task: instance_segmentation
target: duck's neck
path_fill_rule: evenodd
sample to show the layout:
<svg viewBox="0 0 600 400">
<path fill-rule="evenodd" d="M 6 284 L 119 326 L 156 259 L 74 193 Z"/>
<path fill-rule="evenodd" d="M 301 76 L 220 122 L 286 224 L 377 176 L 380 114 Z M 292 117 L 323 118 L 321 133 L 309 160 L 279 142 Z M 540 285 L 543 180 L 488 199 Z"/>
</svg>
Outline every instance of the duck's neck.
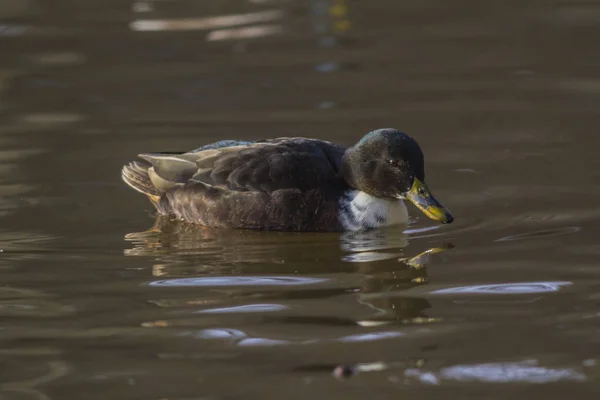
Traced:
<svg viewBox="0 0 600 400">
<path fill-rule="evenodd" d="M 358 155 L 354 148 L 350 146 L 345 152 L 342 157 L 340 169 L 340 173 L 343 178 L 350 188 L 360 190 L 357 184 L 357 180 L 356 173 L 353 169 L 352 165 L 356 165 L 360 162 L 358 159 Z"/>
</svg>

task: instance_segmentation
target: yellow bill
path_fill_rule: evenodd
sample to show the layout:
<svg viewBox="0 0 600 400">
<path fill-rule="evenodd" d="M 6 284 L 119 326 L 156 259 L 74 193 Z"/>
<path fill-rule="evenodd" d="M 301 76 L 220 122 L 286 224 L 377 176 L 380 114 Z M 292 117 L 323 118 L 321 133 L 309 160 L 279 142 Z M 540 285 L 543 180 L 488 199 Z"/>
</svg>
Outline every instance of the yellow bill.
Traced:
<svg viewBox="0 0 600 400">
<path fill-rule="evenodd" d="M 452 223 L 454 218 L 448 209 L 441 204 L 430 192 L 426 185 L 422 182 L 415 178 L 414 183 L 410 191 L 406 194 L 406 198 L 412 202 L 417 207 L 427 216 L 432 219 L 445 224 L 448 223 Z"/>
</svg>

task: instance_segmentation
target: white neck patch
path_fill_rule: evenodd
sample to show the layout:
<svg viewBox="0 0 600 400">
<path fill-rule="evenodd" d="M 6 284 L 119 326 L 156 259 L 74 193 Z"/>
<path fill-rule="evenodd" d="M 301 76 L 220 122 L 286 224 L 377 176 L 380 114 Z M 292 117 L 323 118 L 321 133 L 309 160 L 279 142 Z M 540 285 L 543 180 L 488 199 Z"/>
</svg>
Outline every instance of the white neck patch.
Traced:
<svg viewBox="0 0 600 400">
<path fill-rule="evenodd" d="M 358 190 L 347 190 L 339 201 L 340 208 L 339 219 L 343 229 L 352 231 L 376 228 L 394 225 L 403 224 L 408 221 L 408 212 L 402 200 L 389 200 L 375 197 Z"/>
</svg>

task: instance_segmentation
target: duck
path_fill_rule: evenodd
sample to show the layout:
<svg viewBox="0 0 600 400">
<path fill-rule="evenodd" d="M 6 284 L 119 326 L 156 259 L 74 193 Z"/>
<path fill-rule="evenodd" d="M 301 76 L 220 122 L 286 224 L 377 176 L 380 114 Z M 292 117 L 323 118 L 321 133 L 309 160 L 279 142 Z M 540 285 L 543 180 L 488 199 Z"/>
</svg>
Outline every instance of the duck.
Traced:
<svg viewBox="0 0 600 400">
<path fill-rule="evenodd" d="M 416 140 L 404 132 L 391 128 L 383 128 L 368 132 L 354 145 L 347 147 L 323 140 L 303 137 L 282 137 L 253 141 L 223 140 L 208 144 L 187 152 L 159 152 L 138 154 L 137 159 L 122 166 L 121 179 L 131 188 L 145 195 L 160 215 L 208 228 L 253 229 L 275 231 L 337 232 L 370 230 L 409 223 L 409 216 L 405 201 L 412 203 L 426 216 L 443 224 L 453 223 L 454 218 L 450 211 L 433 195 L 425 182 L 424 154 Z"/>
</svg>

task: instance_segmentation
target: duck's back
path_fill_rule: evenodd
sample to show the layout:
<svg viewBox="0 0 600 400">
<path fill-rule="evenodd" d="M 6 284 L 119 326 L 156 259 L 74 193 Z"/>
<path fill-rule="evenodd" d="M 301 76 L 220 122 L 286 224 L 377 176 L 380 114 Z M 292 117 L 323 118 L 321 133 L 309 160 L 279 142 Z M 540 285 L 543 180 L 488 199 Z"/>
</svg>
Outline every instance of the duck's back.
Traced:
<svg viewBox="0 0 600 400">
<path fill-rule="evenodd" d="M 338 198 L 348 188 L 338 174 L 344 148 L 325 141 L 302 138 L 279 138 L 255 142 L 224 141 L 213 143 L 187 153 L 150 153 L 138 155 L 145 161 L 134 161 L 125 166 L 122 173 L 124 181 L 133 188 L 147 195 L 160 213 L 209 227 L 251 228 L 258 229 L 306 231 L 340 230 Z"/>
</svg>

